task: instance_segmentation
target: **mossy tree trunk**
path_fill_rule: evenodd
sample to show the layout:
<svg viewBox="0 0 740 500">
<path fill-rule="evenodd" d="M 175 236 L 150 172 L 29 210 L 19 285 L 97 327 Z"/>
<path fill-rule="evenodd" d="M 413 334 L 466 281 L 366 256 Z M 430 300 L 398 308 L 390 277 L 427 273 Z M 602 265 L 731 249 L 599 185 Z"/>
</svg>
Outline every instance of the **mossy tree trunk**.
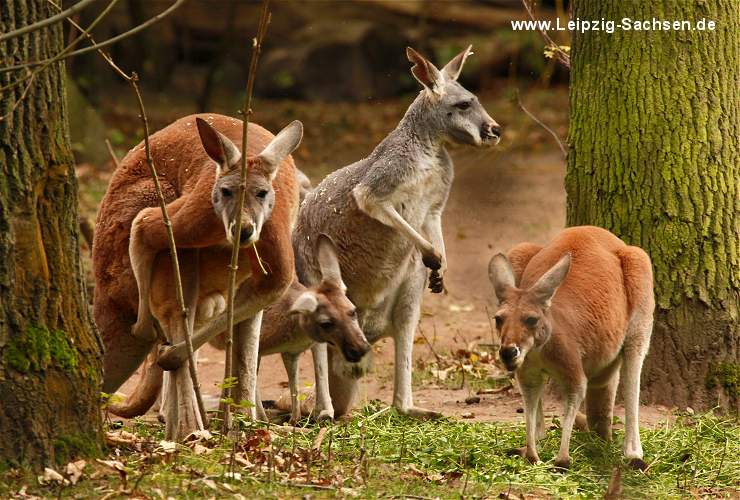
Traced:
<svg viewBox="0 0 740 500">
<path fill-rule="evenodd" d="M 12 107 L 24 92 L 25 84 L 8 91 L 1 91 L 0 115 L 9 115 L 0 122 L 0 465 L 28 465 L 37 467 L 65 461 L 75 456 L 95 454 L 100 451 L 102 433 L 99 407 L 102 347 L 91 322 L 82 276 L 78 244 L 77 213 L 77 189 L 66 115 L 63 64 L 56 64 L 36 76 L 21 104 L 11 113 Z M 62 49 L 62 28 L 59 24 L 0 44 L 0 61 L 7 62 L 46 59 Z M 45 0 L 3 0 L 0 10 L 0 33 L 52 16 L 51 4 Z M 0 87 L 6 86 L 23 72 L 13 75 L 0 73 Z"/>
<path fill-rule="evenodd" d="M 715 20 L 716 31 L 627 31 L 574 33 L 572 42 L 569 153 L 566 181 L 568 225 L 594 224 L 609 229 L 629 243 L 643 247 L 650 255 L 654 266 L 657 309 L 655 329 L 643 376 L 644 400 L 665 404 L 706 408 L 720 402 L 724 407 L 737 405 L 740 386 L 740 297 L 740 4 L 735 0 L 696 1 L 692 0 L 620 1 L 575 0 L 572 18 L 618 20 L 624 19 Z"/>
</svg>

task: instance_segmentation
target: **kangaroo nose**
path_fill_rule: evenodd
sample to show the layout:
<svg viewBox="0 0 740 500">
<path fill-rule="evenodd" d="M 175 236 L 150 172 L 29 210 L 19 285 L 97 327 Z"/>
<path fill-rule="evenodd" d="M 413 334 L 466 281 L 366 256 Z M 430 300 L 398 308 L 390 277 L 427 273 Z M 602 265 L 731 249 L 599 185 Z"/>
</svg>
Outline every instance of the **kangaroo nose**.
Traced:
<svg viewBox="0 0 740 500">
<path fill-rule="evenodd" d="M 241 229 L 240 236 L 240 244 L 243 244 L 247 242 L 251 237 L 254 231 L 253 225 L 249 224 L 247 225 Z"/>
<path fill-rule="evenodd" d="M 368 352 L 370 348 L 369 344 L 365 342 L 365 343 L 360 346 L 346 346 L 344 350 L 344 355 L 348 362 L 357 362 L 361 360 L 364 355 Z"/>
<path fill-rule="evenodd" d="M 486 122 L 481 127 L 481 136 L 483 139 L 500 138 L 502 133 L 502 127 L 495 122 Z"/>
<path fill-rule="evenodd" d="M 503 362 L 508 366 L 519 356 L 520 352 L 519 348 L 514 345 L 510 346 L 506 346 L 501 348 L 499 352 L 500 357 Z"/>
</svg>

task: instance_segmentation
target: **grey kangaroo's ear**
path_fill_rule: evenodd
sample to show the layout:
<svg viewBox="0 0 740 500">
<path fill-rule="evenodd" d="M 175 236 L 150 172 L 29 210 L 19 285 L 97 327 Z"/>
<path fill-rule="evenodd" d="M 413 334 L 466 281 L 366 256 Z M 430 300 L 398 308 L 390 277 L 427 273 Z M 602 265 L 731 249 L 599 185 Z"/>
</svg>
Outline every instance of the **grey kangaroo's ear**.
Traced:
<svg viewBox="0 0 740 500">
<path fill-rule="evenodd" d="M 528 290 L 536 296 L 537 300 L 541 302 L 544 307 L 549 307 L 553 296 L 566 277 L 569 271 L 571 263 L 571 257 L 570 253 L 566 253 L 559 261 L 537 280 L 537 282 Z"/>
<path fill-rule="evenodd" d="M 319 235 L 317 243 L 317 259 L 321 272 L 323 281 L 333 282 L 344 289 L 344 284 L 342 280 L 341 273 L 336 246 L 329 236 L 323 233 Z"/>
<path fill-rule="evenodd" d="M 488 270 L 489 274 L 489 278 L 494 288 L 495 293 L 499 302 L 502 302 L 506 291 L 515 287 L 515 279 L 513 270 L 507 258 L 503 253 L 499 253 L 490 260 Z"/>
<path fill-rule="evenodd" d="M 292 305 L 289 311 L 290 313 L 311 314 L 315 312 L 318 306 L 318 300 L 315 293 L 312 291 L 306 291 L 298 297 Z"/>
<path fill-rule="evenodd" d="M 259 155 L 263 165 L 268 171 L 273 180 L 278 168 L 285 158 L 293 152 L 301 142 L 303 133 L 303 126 L 300 121 L 295 120 L 281 130 L 264 149 Z"/>
<path fill-rule="evenodd" d="M 198 117 L 196 122 L 202 145 L 209 157 L 215 161 L 219 166 L 219 173 L 225 173 L 235 166 L 241 158 L 241 154 L 238 149 L 230 139 L 215 129 L 205 120 Z"/>
<path fill-rule="evenodd" d="M 417 52 L 412 47 L 407 47 L 406 53 L 408 60 L 414 64 L 411 70 L 412 75 L 426 88 L 432 91 L 437 95 L 441 95 L 442 91 L 442 86 L 444 82 L 444 76 L 432 63 Z"/>
<path fill-rule="evenodd" d="M 448 63 L 443 69 L 442 71 L 449 80 L 457 80 L 461 72 L 465 62 L 468 57 L 473 54 L 472 50 L 472 45 L 469 45 L 468 47 L 452 59 Z"/>
</svg>

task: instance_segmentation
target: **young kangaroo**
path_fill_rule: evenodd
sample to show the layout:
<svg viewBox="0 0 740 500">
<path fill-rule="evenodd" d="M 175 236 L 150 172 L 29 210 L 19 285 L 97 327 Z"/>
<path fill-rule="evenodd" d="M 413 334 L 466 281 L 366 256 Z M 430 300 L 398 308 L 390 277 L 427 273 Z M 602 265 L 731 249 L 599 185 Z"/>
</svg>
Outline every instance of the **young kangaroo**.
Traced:
<svg viewBox="0 0 740 500">
<path fill-rule="evenodd" d="M 298 356 L 316 342 L 325 342 L 341 352 L 345 359 L 351 362 L 357 362 L 370 348 L 358 324 L 355 306 L 347 299 L 341 276 L 335 246 L 328 237 L 320 235 L 317 244 L 317 252 L 321 268 L 322 280 L 317 286 L 308 288 L 300 284 L 296 278 L 280 299 L 264 310 L 260 336 L 259 357 L 280 352 L 288 375 L 292 406 L 291 423 L 297 422 L 302 417 L 298 400 Z M 111 413 L 128 418 L 144 414 L 154 403 L 162 387 L 163 371 L 156 363 L 156 356 L 150 356 L 144 366 L 140 383 L 125 403 L 112 403 L 108 408 Z M 259 395 L 256 396 L 257 418 L 267 420 Z M 220 349 L 224 348 L 224 337 L 220 335 L 211 340 L 211 344 Z M 204 314 L 207 319 L 214 314 L 209 303 L 204 310 L 199 309 L 198 315 Z"/>
<path fill-rule="evenodd" d="M 325 233 L 339 246 L 339 260 L 348 296 L 357 307 L 362 329 L 370 343 L 391 335 L 395 342 L 395 380 L 393 405 L 402 413 L 419 417 L 431 417 L 439 414 L 413 406 L 411 387 L 412 349 L 428 268 L 433 271 L 429 286 L 435 294 L 442 291 L 442 277 L 447 267 L 441 224 L 441 218 L 453 178 L 453 165 L 444 145 L 449 142 L 481 146 L 498 143 L 501 128 L 485 111 L 476 97 L 456 81 L 470 52 L 470 47 L 453 58 L 441 71 L 412 49 L 407 49 L 407 56 L 414 65 L 411 72 L 424 87 L 397 127 L 366 158 L 332 173 L 304 198 L 294 236 L 294 246 L 299 279 L 305 284 L 316 284 L 322 276 L 313 241 L 314 235 Z M 361 374 L 359 367 L 345 366 L 321 343 L 312 347 L 318 380 L 316 406 L 319 418 L 339 417 L 350 409 L 357 384 L 356 376 Z"/>
<path fill-rule="evenodd" d="M 580 406 L 585 397 L 588 426 L 606 440 L 610 440 L 614 401 L 621 374 L 626 415 L 624 453 L 635 467 L 644 467 L 638 420 L 640 377 L 643 362 L 648 350 L 652 329 L 654 304 L 651 260 L 641 248 L 627 245 L 611 233 L 598 227 L 583 226 L 566 229 L 545 247 L 524 243 L 513 248 L 507 256 L 498 253 L 489 263 L 489 276 L 500 304 L 494 318 L 501 343 L 499 357 L 508 370 L 515 372 L 524 398 L 526 426 L 526 447 L 515 451 L 534 463 L 539 460 L 536 444 L 545 432 L 541 398 L 546 379 L 549 375 L 563 388 L 565 405 L 560 449 L 555 460 L 556 467 L 569 468 L 569 444 L 574 421 Z"/>
<path fill-rule="evenodd" d="M 258 125 L 250 124 L 245 206 L 235 207 L 241 152 L 235 144 L 241 140 L 242 121 L 219 115 L 186 116 L 151 136 L 151 152 L 158 170 L 178 250 L 190 324 L 196 323 L 196 311 L 225 301 L 232 223 L 236 216 L 242 217 L 236 318 L 239 323 L 235 343 L 238 398 L 254 401 L 258 335 L 262 309 L 281 296 L 295 272 L 290 235 L 297 214 L 298 194 L 293 163 L 289 155 L 301 141 L 302 125 L 294 121 L 275 137 Z M 154 327 L 156 318 L 170 341 L 179 343 L 171 348 L 167 369 L 174 369 L 166 434 L 168 439 L 181 438 L 203 425 L 194 404 L 192 384 L 186 370 L 181 314 L 176 303 L 165 228 L 142 148 L 140 144 L 123 159 L 102 202 L 95 233 L 93 262 L 96 279 L 94 314 L 106 346 L 103 391 L 112 393 L 128 378 L 158 341 Z M 195 348 L 225 327 L 212 331 L 211 321 L 198 340 L 194 339 Z M 268 273 L 262 273 L 253 246 L 257 248 Z M 224 313 L 211 320 L 223 326 Z"/>
</svg>

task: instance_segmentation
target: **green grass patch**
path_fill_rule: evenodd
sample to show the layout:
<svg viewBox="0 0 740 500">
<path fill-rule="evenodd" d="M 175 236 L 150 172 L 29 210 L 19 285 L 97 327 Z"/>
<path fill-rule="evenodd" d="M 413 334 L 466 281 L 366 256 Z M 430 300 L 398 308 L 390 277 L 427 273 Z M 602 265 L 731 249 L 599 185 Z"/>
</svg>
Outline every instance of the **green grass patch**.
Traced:
<svg viewBox="0 0 740 500">
<path fill-rule="evenodd" d="M 532 465 L 518 457 L 506 457 L 506 450 L 523 445 L 524 429 L 522 424 L 494 423 L 467 423 L 451 419 L 423 422 L 400 416 L 393 410 L 375 404 L 365 408 L 349 420 L 326 427 L 308 426 L 297 432 L 270 426 L 241 422 L 242 438 L 236 443 L 217 434 L 177 446 L 162 441 L 162 426 L 137 420 L 122 431 L 123 443 L 109 449 L 108 463 L 89 461 L 76 485 L 40 484 L 34 476 L 15 470 L 0 476 L 0 497 L 10 497 L 25 486 L 28 494 L 74 498 L 120 498 L 132 496 L 191 498 L 229 497 L 244 498 L 299 498 L 309 493 L 313 498 L 354 497 L 365 498 L 419 496 L 430 498 L 520 497 L 524 494 L 548 498 L 602 498 L 617 467 L 620 471 L 624 498 L 737 497 L 740 493 L 740 421 L 711 415 L 681 416 L 659 428 L 641 430 L 648 471 L 632 471 L 621 456 L 622 431 L 617 432 L 613 443 L 605 443 L 590 433 L 575 432 L 571 445 L 572 469 L 564 474 L 553 471 L 552 462 L 559 444 L 560 430 L 552 428 L 540 445 L 541 464 Z"/>
</svg>

